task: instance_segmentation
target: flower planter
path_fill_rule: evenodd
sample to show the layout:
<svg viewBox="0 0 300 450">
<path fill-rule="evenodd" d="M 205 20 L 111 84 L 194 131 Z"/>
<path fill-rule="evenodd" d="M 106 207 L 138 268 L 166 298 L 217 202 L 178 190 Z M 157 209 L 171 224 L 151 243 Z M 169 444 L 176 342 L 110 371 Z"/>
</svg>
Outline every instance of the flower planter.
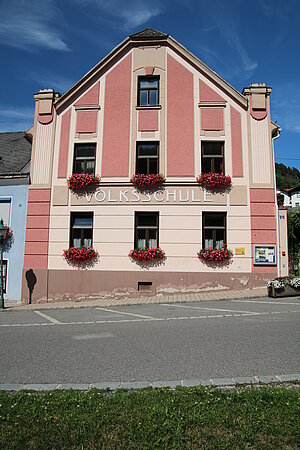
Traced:
<svg viewBox="0 0 300 450">
<path fill-rule="evenodd" d="M 206 262 L 215 262 L 220 263 L 225 261 L 229 261 L 232 258 L 233 252 L 226 247 L 225 247 L 221 249 L 215 249 L 211 248 L 205 249 L 200 249 L 200 250 L 197 254 L 198 258 Z"/>
<path fill-rule="evenodd" d="M 130 251 L 128 256 L 134 260 L 137 261 L 144 261 L 151 262 L 160 261 L 164 259 L 165 257 L 165 252 L 159 247 L 155 248 L 147 249 L 134 249 Z"/>
<path fill-rule="evenodd" d="M 296 296 L 300 296 L 300 290 L 295 289 L 292 287 L 288 285 L 286 286 L 280 290 L 277 290 L 273 287 L 275 286 L 270 286 L 266 289 L 268 289 L 268 297 L 276 298 L 279 297 L 285 297 Z"/>
<path fill-rule="evenodd" d="M 4 251 L 8 252 L 11 248 L 13 244 L 14 240 L 14 237 L 12 229 L 7 225 L 5 225 L 6 229 L 6 233 L 3 240 L 3 251 Z"/>
<path fill-rule="evenodd" d="M 210 172 L 208 173 L 202 173 L 197 177 L 197 181 L 200 186 L 207 188 L 223 188 L 221 187 L 227 188 L 231 186 L 231 177 L 223 174 Z"/>
<path fill-rule="evenodd" d="M 165 178 L 164 175 L 160 174 L 135 174 L 131 179 L 132 184 L 136 186 L 137 188 L 141 189 L 145 189 L 149 188 L 151 189 L 159 187 L 165 182 Z"/>
<path fill-rule="evenodd" d="M 92 247 L 83 247 L 79 248 L 75 247 L 71 247 L 68 249 L 63 251 L 63 256 L 69 263 L 82 265 L 90 262 L 98 258 L 98 252 Z"/>
<path fill-rule="evenodd" d="M 96 188 L 99 184 L 101 179 L 97 176 L 89 174 L 81 174 L 75 173 L 67 179 L 68 188 L 75 192 L 80 192 L 91 189 Z"/>
<path fill-rule="evenodd" d="M 270 281 L 267 286 L 268 296 L 274 298 L 281 297 L 300 296 L 300 281 L 299 277 L 279 277 L 274 280 Z"/>
<path fill-rule="evenodd" d="M 13 237 L 13 233 L 11 228 L 7 225 L 5 225 L 6 229 L 6 234 L 4 238 L 4 241 L 7 241 Z"/>
</svg>

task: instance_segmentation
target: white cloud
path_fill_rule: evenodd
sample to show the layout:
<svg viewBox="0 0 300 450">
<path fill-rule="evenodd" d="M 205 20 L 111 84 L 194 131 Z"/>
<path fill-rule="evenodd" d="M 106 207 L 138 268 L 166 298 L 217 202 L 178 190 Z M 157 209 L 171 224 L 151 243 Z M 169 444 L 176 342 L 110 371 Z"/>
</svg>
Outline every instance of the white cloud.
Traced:
<svg viewBox="0 0 300 450">
<path fill-rule="evenodd" d="M 144 0 L 109 0 L 111 1 L 103 0 L 68 0 L 73 3 L 74 1 L 81 6 L 87 6 L 91 5 L 101 11 L 101 13 L 113 19 L 119 19 L 119 27 L 125 30 L 132 29 L 147 23 L 151 19 L 161 14 L 164 10 L 167 4 L 162 5 L 162 3 L 158 0 L 154 0 L 150 3 Z"/>
<path fill-rule="evenodd" d="M 23 0 L 11 0 L 10 2 L 0 1 L 0 14 L 1 18 L 0 27 L 0 35 L 1 43 L 9 46 L 29 51 L 39 48 L 47 48 L 52 50 L 65 51 L 70 51 L 69 47 L 64 41 L 60 33 L 57 29 L 57 18 L 60 14 L 56 8 L 52 0 L 45 0 L 41 2 L 34 0 L 27 2 Z"/>
<path fill-rule="evenodd" d="M 273 86 L 271 97 L 271 106 L 272 120 L 276 120 L 281 128 L 285 130 L 293 132 L 300 133 L 300 93 L 298 88 L 298 84 L 290 82 L 291 83 L 284 83 L 279 86 Z"/>
<path fill-rule="evenodd" d="M 287 22 L 290 11 L 292 11 L 294 7 L 295 8 L 299 7 L 299 0 L 259 0 L 262 10 L 267 17 L 277 16 L 281 21 L 283 20 Z"/>
<path fill-rule="evenodd" d="M 152 18 L 159 15 L 161 13 L 160 9 L 156 8 L 157 9 L 150 8 L 152 9 L 147 9 L 142 7 L 140 10 L 134 11 L 122 11 L 121 16 L 121 17 L 125 19 L 125 24 L 123 25 L 127 28 L 133 28 L 141 25 L 147 22 Z"/>
<path fill-rule="evenodd" d="M 27 131 L 33 124 L 34 114 L 34 110 L 30 108 L 4 107 L 6 106 L 0 108 L 0 132 L 21 131 Z"/>
<path fill-rule="evenodd" d="M 229 32 L 224 33 L 224 37 L 226 36 L 227 41 L 236 52 L 239 56 L 241 63 L 241 67 L 245 72 L 249 72 L 249 77 L 251 72 L 251 75 L 257 67 L 258 66 L 257 62 L 253 61 L 252 60 L 248 55 L 247 52 L 243 46 L 239 37 L 235 31 L 234 31 L 230 33 L 227 33 Z"/>
<path fill-rule="evenodd" d="M 65 92 L 74 85 L 74 81 L 56 74 L 52 73 L 47 73 L 40 71 L 34 71 L 26 73 L 26 76 L 31 79 L 37 83 L 37 89 L 47 89 L 51 88 L 60 92 L 61 94 Z"/>
<path fill-rule="evenodd" d="M 228 9 L 224 1 L 218 0 L 212 0 L 211 6 L 206 17 L 205 26 L 203 29 L 203 38 L 199 48 L 208 56 L 209 63 L 215 65 L 217 71 L 221 72 L 224 77 L 229 79 L 238 76 L 247 79 L 251 77 L 258 66 L 258 63 L 252 59 L 241 39 L 241 33 L 238 28 L 240 22 L 239 17 L 233 14 L 233 11 Z M 212 45 L 216 46 L 219 41 L 218 51 L 212 50 Z M 226 54 L 226 61 L 222 58 Z M 214 37 L 211 41 L 212 32 Z"/>
</svg>

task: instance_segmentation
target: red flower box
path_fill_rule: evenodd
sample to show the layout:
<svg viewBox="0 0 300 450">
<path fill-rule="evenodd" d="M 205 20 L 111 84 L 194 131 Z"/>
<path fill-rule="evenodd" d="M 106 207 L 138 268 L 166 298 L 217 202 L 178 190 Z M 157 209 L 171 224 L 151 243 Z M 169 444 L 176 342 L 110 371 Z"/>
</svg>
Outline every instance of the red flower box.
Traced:
<svg viewBox="0 0 300 450">
<path fill-rule="evenodd" d="M 69 249 L 65 250 L 63 250 L 63 255 L 66 260 L 70 262 L 79 264 L 83 264 L 86 262 L 98 257 L 98 252 L 92 247 L 80 247 L 82 248 L 74 247 L 70 247 Z"/>
<path fill-rule="evenodd" d="M 228 260 L 233 256 L 233 252 L 230 250 L 225 246 L 221 249 L 215 249 L 211 248 L 205 249 L 200 249 L 200 250 L 197 254 L 199 258 L 199 259 L 210 262 L 221 262 L 227 260 Z"/>
<path fill-rule="evenodd" d="M 165 252 L 159 247 L 155 248 L 148 249 L 150 248 L 137 249 L 134 249 L 130 251 L 128 256 L 137 261 L 150 261 L 161 260 L 165 258 Z"/>
<path fill-rule="evenodd" d="M 141 188 L 150 188 L 155 187 L 161 185 L 165 182 L 165 178 L 164 175 L 160 174 L 135 174 L 131 179 L 131 181 L 136 187 Z"/>
<path fill-rule="evenodd" d="M 74 191 L 81 191 L 98 186 L 100 182 L 100 178 L 97 176 L 90 174 L 83 174 L 75 173 L 67 179 L 67 183 L 69 188 Z"/>
<path fill-rule="evenodd" d="M 4 225 L 6 228 L 6 235 L 4 237 L 4 241 L 7 241 L 12 238 L 13 234 L 12 230 L 8 225 Z"/>
<path fill-rule="evenodd" d="M 231 177 L 222 173 L 215 173 L 211 172 L 205 173 L 202 172 L 197 179 L 197 181 L 200 186 L 212 188 L 219 187 L 227 187 L 231 186 Z"/>
</svg>

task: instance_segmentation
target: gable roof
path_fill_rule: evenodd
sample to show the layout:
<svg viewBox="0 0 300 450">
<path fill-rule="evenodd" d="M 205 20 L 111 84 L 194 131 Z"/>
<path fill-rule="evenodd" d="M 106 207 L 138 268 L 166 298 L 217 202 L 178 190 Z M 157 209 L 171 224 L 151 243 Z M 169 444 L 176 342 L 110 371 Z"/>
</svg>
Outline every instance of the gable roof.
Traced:
<svg viewBox="0 0 300 450">
<path fill-rule="evenodd" d="M 290 189 L 289 192 L 290 194 L 294 194 L 292 193 L 296 192 L 300 190 L 300 185 L 299 185 L 295 187 Z"/>
<path fill-rule="evenodd" d="M 248 102 L 247 98 L 234 88 L 202 61 L 194 55 L 169 35 L 151 28 L 146 28 L 128 37 L 116 47 L 95 66 L 64 94 L 56 100 L 55 105 L 58 110 L 69 105 L 73 98 L 84 90 L 92 85 L 101 71 L 105 71 L 109 67 L 116 61 L 118 57 L 122 56 L 133 47 L 137 47 L 143 45 L 152 45 L 164 43 L 201 72 L 225 93 L 232 98 L 241 106 L 247 110 Z"/>
<path fill-rule="evenodd" d="M 31 140 L 27 133 L 22 131 L 20 132 L 12 132 L 0 133 L 0 174 L 4 175 L 15 174 L 24 174 L 29 172 L 27 164 L 30 160 L 31 156 Z"/>
<path fill-rule="evenodd" d="M 146 28 L 134 34 L 129 36 L 132 40 L 149 39 L 154 39 L 152 38 L 159 39 L 166 39 L 169 35 L 159 31 L 155 30 L 151 28 Z"/>
</svg>

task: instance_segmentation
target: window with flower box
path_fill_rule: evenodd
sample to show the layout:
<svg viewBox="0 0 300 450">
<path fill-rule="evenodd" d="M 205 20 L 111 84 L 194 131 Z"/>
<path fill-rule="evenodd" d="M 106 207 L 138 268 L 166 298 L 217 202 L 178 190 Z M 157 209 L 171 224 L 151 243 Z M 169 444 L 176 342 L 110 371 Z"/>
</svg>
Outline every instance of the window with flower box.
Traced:
<svg viewBox="0 0 300 450">
<path fill-rule="evenodd" d="M 159 142 L 137 142 L 136 159 L 136 174 L 159 174 Z"/>
<path fill-rule="evenodd" d="M 204 249 L 212 248 L 215 249 L 222 249 L 226 243 L 226 213 L 209 213 L 203 212 L 202 217 L 202 225 L 203 233 L 202 240 L 203 244 L 202 245 Z"/>
<path fill-rule="evenodd" d="M 74 154 L 73 173 L 77 173 L 81 174 L 84 173 L 94 175 L 95 173 L 95 162 L 96 148 L 96 144 L 92 143 L 86 143 L 82 144 L 75 144 L 74 150 Z"/>
<path fill-rule="evenodd" d="M 134 245 L 135 249 L 156 248 L 159 246 L 159 212 L 151 212 L 147 213 L 135 212 L 135 240 Z"/>
<path fill-rule="evenodd" d="M 210 173 L 208 172 L 217 173 L 224 173 L 225 169 L 224 162 L 224 142 L 219 142 L 205 141 L 201 143 L 201 169 L 202 173 Z"/>
<path fill-rule="evenodd" d="M 93 212 L 84 213 L 72 212 L 71 215 L 70 238 L 70 247 L 75 247 L 79 248 L 84 247 L 91 247 L 93 243 Z"/>
<path fill-rule="evenodd" d="M 159 77 L 148 76 L 144 77 L 138 77 L 138 95 L 137 102 L 138 106 L 157 106 L 159 103 Z"/>
</svg>

